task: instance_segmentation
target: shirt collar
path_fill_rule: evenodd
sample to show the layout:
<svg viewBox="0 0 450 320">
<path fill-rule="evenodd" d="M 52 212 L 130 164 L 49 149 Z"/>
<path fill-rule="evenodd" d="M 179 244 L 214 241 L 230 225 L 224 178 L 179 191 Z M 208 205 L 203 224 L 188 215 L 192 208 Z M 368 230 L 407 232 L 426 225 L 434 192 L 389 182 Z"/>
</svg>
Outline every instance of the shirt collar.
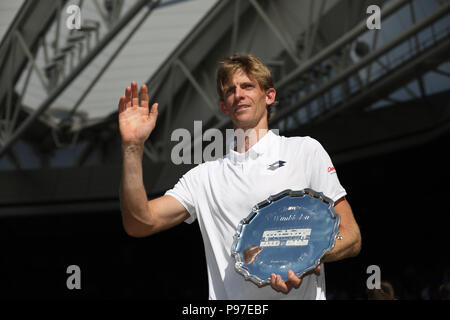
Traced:
<svg viewBox="0 0 450 320">
<path fill-rule="evenodd" d="M 234 151 L 235 143 L 234 139 L 228 144 L 227 148 L 228 152 L 227 156 L 233 164 L 241 163 L 246 161 L 250 159 L 255 159 L 269 152 L 272 148 L 276 146 L 276 144 L 274 145 L 275 140 L 277 136 L 271 130 L 267 130 L 269 131 L 254 145 L 245 153 L 241 153 Z"/>
</svg>

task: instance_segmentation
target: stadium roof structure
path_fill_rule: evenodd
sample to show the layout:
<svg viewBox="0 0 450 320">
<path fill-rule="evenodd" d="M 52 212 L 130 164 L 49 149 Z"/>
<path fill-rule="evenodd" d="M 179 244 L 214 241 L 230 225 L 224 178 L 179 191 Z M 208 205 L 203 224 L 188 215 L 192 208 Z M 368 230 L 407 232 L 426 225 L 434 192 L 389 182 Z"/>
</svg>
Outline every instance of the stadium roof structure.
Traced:
<svg viewBox="0 0 450 320">
<path fill-rule="evenodd" d="M 158 195 L 170 188 L 193 163 L 178 166 L 171 162 L 170 156 L 176 141 L 171 140 L 171 133 L 180 127 L 188 130 L 194 138 L 186 152 L 206 147 L 201 134 L 196 138 L 194 121 L 201 121 L 201 132 L 211 128 L 223 130 L 232 124 L 218 109 L 214 78 L 218 61 L 230 54 L 248 52 L 260 57 L 272 70 L 279 103 L 269 125 L 285 135 L 310 135 L 325 144 L 336 163 L 347 162 L 427 142 L 450 130 L 448 99 L 450 84 L 450 2 L 439 0 L 428 1 L 418 0 L 364 1 L 342 0 L 222 0 L 48 1 L 44 0 L 0 4 L 1 17 L 15 17 L 9 23 L 0 25 L 2 36 L 0 47 L 0 204 L 4 205 L 0 214 L 60 212 L 61 206 L 70 211 L 117 209 L 121 159 L 117 120 L 117 101 L 131 80 L 148 84 L 152 101 L 159 102 L 158 125 L 145 147 L 145 181 L 150 182 L 149 197 Z M 367 7 L 374 4 L 381 9 L 381 25 L 379 29 L 369 29 Z M 71 28 L 73 11 L 68 10 L 71 5 L 80 7 L 81 29 Z"/>
</svg>

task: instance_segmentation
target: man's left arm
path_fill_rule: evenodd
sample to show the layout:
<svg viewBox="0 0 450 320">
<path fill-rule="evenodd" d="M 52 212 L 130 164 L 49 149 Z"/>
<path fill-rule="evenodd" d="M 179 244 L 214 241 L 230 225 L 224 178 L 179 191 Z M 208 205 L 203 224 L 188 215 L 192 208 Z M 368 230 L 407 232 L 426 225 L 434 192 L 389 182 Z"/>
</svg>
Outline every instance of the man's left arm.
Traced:
<svg viewBox="0 0 450 320">
<path fill-rule="evenodd" d="M 331 262 L 353 257 L 359 254 L 361 247 L 361 236 L 359 228 L 356 222 L 351 208 L 349 203 L 344 196 L 335 203 L 334 208 L 336 212 L 340 217 L 340 221 L 338 238 L 336 240 L 334 248 L 321 259 L 321 262 Z"/>
</svg>

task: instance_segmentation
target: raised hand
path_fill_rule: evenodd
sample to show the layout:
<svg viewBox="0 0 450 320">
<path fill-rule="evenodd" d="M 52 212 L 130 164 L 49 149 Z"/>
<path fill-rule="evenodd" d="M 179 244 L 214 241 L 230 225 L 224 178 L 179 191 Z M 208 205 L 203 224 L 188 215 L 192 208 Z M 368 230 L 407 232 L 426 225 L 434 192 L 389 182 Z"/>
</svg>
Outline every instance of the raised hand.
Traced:
<svg viewBox="0 0 450 320">
<path fill-rule="evenodd" d="M 141 104 L 139 104 L 139 97 L 137 83 L 133 81 L 131 87 L 127 87 L 125 91 L 125 96 L 120 97 L 119 106 L 119 126 L 123 145 L 134 145 L 143 146 L 145 142 L 155 127 L 158 113 L 158 104 L 155 102 L 149 112 L 149 103 L 148 90 L 146 85 L 142 85 L 141 90 Z"/>
</svg>

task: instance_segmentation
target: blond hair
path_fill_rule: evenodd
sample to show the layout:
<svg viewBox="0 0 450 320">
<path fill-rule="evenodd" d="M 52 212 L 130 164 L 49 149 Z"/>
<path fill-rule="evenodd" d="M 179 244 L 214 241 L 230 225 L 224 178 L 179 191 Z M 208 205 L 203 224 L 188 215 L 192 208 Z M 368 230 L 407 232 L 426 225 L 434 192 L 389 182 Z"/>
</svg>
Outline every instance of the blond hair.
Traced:
<svg viewBox="0 0 450 320">
<path fill-rule="evenodd" d="M 224 93 L 225 87 L 229 82 L 236 71 L 241 70 L 250 78 L 255 79 L 258 83 L 262 90 L 266 91 L 271 88 L 273 88 L 273 81 L 270 70 L 256 57 L 250 54 L 246 54 L 244 55 L 236 55 L 230 56 L 221 61 L 217 72 L 216 85 L 217 91 L 220 101 L 224 101 Z M 273 104 L 267 106 L 268 114 L 268 120 L 272 117 L 274 112 L 272 108 L 279 102 L 275 101 Z"/>
</svg>

